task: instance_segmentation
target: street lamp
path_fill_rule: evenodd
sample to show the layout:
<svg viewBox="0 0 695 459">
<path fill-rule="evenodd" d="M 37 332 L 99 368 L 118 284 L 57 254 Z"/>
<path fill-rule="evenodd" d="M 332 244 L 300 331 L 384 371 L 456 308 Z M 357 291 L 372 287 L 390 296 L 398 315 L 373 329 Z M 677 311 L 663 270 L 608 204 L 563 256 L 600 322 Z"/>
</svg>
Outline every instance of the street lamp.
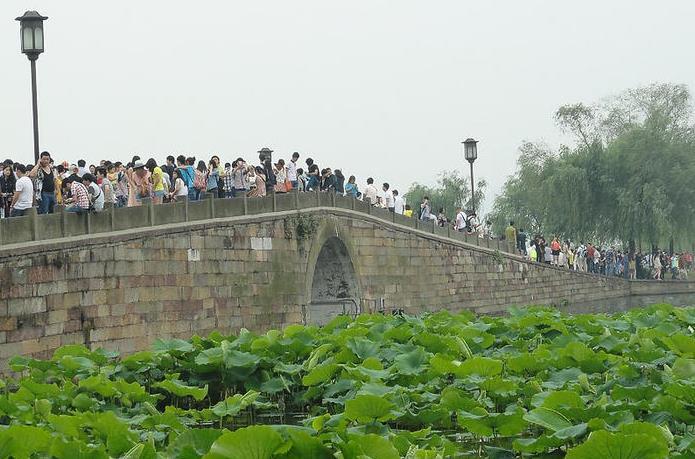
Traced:
<svg viewBox="0 0 695 459">
<path fill-rule="evenodd" d="M 259 159 L 264 163 L 267 161 L 271 161 L 271 165 L 272 163 L 272 156 L 273 150 L 267 147 L 263 147 L 258 151 L 259 155 Z"/>
<path fill-rule="evenodd" d="M 471 184 L 471 194 L 472 210 L 475 214 L 475 202 L 474 187 L 473 164 L 477 157 L 477 141 L 472 138 L 468 138 L 463 142 L 464 148 L 464 155 L 465 159 L 469 162 L 470 166 Z"/>
<path fill-rule="evenodd" d="M 49 19 L 35 11 L 26 11 L 23 16 L 15 18 L 20 22 L 20 35 L 21 39 L 22 53 L 26 54 L 31 64 L 32 94 L 33 121 L 34 139 L 34 152 L 35 164 L 39 161 L 38 109 L 37 100 L 36 71 L 36 61 L 41 53 L 44 51 L 44 44 L 43 21 Z"/>
</svg>

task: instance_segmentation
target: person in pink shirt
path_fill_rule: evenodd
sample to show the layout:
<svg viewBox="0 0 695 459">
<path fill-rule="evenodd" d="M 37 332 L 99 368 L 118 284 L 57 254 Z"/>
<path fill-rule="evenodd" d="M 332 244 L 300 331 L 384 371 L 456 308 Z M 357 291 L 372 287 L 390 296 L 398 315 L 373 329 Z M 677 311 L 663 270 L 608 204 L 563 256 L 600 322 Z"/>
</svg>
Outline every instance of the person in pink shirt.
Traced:
<svg viewBox="0 0 695 459">
<path fill-rule="evenodd" d="M 152 184 L 150 181 L 150 174 L 143 163 L 137 160 L 126 172 L 129 188 L 128 203 L 128 207 L 140 206 L 143 198 L 151 198 L 152 194 Z"/>
</svg>

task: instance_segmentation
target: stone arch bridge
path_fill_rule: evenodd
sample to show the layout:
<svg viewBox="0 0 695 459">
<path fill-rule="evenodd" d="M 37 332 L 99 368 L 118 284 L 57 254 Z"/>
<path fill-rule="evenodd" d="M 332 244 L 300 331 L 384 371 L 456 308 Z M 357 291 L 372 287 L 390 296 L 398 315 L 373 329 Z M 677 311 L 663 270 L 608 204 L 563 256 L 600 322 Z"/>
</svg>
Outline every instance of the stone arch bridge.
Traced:
<svg viewBox="0 0 695 459">
<path fill-rule="evenodd" d="M 293 323 L 323 323 L 337 314 L 402 310 L 409 314 L 444 309 L 455 311 L 465 309 L 481 313 L 503 313 L 508 305 L 552 304 L 572 312 L 601 310 L 610 311 L 662 301 L 688 305 L 695 297 L 695 282 L 635 282 L 573 272 L 528 262 L 505 251 L 499 242 L 480 239 L 371 207 L 362 202 L 325 193 L 294 193 L 260 198 L 214 199 L 108 210 L 100 214 L 80 215 L 65 213 L 0 220 L 0 367 L 5 368 L 9 357 L 19 354 L 47 357 L 61 345 L 78 343 L 128 352 L 144 349 L 156 338 L 201 336 L 215 330 L 231 333 L 243 327 L 260 331 Z"/>
</svg>

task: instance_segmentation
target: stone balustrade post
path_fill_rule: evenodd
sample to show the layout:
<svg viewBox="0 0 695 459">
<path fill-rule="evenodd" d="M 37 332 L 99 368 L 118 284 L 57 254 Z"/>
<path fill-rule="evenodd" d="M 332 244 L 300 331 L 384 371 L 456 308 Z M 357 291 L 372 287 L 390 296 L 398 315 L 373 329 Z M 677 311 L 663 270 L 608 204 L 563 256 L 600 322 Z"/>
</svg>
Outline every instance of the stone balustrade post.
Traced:
<svg viewBox="0 0 695 459">
<path fill-rule="evenodd" d="M 38 215 L 36 207 L 32 207 L 27 210 L 26 215 L 31 219 L 31 223 L 32 239 L 34 241 L 38 240 Z"/>
<path fill-rule="evenodd" d="M 110 228 L 113 232 L 116 228 L 115 221 L 116 223 L 116 215 L 115 217 L 116 209 L 116 204 L 111 202 L 106 204 L 110 219 Z"/>
<path fill-rule="evenodd" d="M 154 213 L 153 204 L 151 198 L 142 198 L 141 201 L 141 206 L 145 207 L 147 208 L 148 218 L 148 223 L 150 226 L 154 226 Z"/>
</svg>

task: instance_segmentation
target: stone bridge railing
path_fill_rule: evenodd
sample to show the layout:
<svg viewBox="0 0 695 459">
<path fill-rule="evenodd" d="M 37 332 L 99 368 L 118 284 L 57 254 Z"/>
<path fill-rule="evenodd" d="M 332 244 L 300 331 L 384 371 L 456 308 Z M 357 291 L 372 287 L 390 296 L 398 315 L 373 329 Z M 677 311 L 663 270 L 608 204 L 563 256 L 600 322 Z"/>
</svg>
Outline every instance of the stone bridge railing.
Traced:
<svg viewBox="0 0 695 459">
<path fill-rule="evenodd" d="M 435 222 L 426 222 L 392 213 L 385 209 L 376 208 L 365 202 L 331 193 L 316 192 L 273 194 L 260 198 L 216 198 L 209 194 L 207 199 L 196 201 L 183 200 L 175 202 L 155 205 L 148 199 L 144 200 L 142 206 L 119 208 L 108 206 L 102 212 L 78 214 L 64 211 L 60 206 L 54 214 L 37 215 L 36 208 L 31 208 L 26 216 L 0 220 L 0 250 L 19 244 L 118 231 L 124 231 L 161 225 L 191 222 L 239 216 L 322 207 L 333 207 L 350 209 L 368 214 L 388 222 L 392 222 L 448 237 L 501 252 L 508 252 L 507 244 L 503 241 L 480 238 L 474 234 L 467 234 L 438 226 Z"/>
</svg>

